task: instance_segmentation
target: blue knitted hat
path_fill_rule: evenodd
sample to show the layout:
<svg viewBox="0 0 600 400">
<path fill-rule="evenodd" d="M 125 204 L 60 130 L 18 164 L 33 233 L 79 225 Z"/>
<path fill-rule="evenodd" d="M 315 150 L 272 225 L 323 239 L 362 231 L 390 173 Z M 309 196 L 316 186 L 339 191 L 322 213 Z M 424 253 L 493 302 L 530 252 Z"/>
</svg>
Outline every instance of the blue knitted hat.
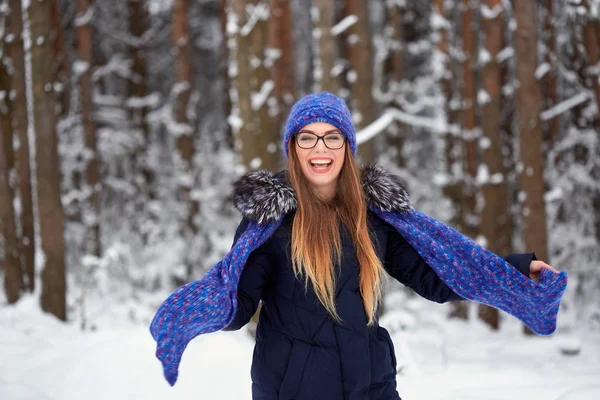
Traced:
<svg viewBox="0 0 600 400">
<path fill-rule="evenodd" d="M 294 104 L 288 117 L 285 129 L 283 147 L 287 158 L 288 155 L 288 144 L 292 136 L 296 133 L 303 127 L 311 123 L 318 122 L 324 122 L 329 123 L 339 129 L 343 135 L 347 138 L 352 154 L 355 155 L 357 146 L 356 139 L 356 135 L 352 120 L 351 114 L 344 100 L 333 94 L 328 92 L 322 92 L 308 95 L 302 98 Z"/>
</svg>

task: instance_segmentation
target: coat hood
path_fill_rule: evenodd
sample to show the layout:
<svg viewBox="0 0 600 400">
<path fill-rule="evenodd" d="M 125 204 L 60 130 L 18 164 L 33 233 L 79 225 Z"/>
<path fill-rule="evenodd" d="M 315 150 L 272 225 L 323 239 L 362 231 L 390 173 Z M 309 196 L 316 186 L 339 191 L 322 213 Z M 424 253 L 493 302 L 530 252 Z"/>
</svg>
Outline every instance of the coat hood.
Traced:
<svg viewBox="0 0 600 400">
<path fill-rule="evenodd" d="M 294 190 L 289 182 L 286 170 L 275 174 L 270 171 L 263 170 L 247 173 L 235 183 L 233 199 L 234 205 L 245 218 L 262 223 L 275 221 L 285 214 L 296 209 L 297 202 Z M 361 169 L 361 181 L 365 198 L 369 207 L 388 212 L 405 212 L 413 209 L 407 192 L 397 176 L 393 175 L 377 165 L 367 165 Z"/>
</svg>

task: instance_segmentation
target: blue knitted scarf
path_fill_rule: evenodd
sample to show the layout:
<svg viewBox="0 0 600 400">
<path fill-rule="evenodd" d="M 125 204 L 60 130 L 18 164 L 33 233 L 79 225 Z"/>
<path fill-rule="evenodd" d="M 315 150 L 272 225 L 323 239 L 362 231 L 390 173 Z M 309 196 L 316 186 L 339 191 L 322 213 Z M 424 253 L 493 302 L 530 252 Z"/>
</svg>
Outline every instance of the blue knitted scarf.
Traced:
<svg viewBox="0 0 600 400">
<path fill-rule="evenodd" d="M 537 282 L 527 278 L 505 261 L 447 225 L 413 209 L 404 190 L 395 177 L 375 167 L 368 167 L 363 172 L 363 186 L 370 209 L 399 232 L 418 252 L 427 263 L 452 290 L 464 298 L 500 309 L 516 317 L 537 334 L 548 335 L 556 330 L 556 320 L 561 299 L 566 289 L 567 272 L 556 273 L 543 269 Z M 236 313 L 237 301 L 237 287 L 242 270 L 250 254 L 270 237 L 280 225 L 286 212 L 295 209 L 295 198 L 290 187 L 278 177 L 263 171 L 245 176 L 245 184 L 238 185 L 234 202 L 250 222 L 247 228 L 220 262 L 210 269 L 202 279 L 182 286 L 169 296 L 159 308 L 150 326 L 151 333 L 157 344 L 156 356 L 163 364 L 165 378 L 172 386 L 176 382 L 180 360 L 187 345 L 194 338 L 202 334 L 218 331 L 228 326 Z"/>
</svg>

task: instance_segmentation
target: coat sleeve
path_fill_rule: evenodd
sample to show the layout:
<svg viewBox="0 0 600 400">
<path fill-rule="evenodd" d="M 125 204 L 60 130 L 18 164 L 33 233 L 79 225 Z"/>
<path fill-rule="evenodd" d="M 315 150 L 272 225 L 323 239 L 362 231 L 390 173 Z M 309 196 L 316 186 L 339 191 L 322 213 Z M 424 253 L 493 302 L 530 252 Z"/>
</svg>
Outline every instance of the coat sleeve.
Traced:
<svg viewBox="0 0 600 400">
<path fill-rule="evenodd" d="M 451 301 L 465 300 L 460 296 L 451 290 L 437 275 L 433 269 L 425 261 L 411 245 L 406 241 L 402 235 L 392 228 L 389 232 L 384 263 L 384 267 L 390 275 L 403 284 L 411 288 L 421 296 L 429 300 L 440 303 Z M 529 277 L 529 265 L 531 261 L 536 259 L 534 253 L 525 253 L 523 254 L 513 254 L 505 257 L 505 260 L 516 268 L 527 277 Z"/>
<path fill-rule="evenodd" d="M 262 296 L 262 290 L 271 273 L 273 264 L 268 248 L 270 241 L 266 242 L 251 253 L 242 271 L 238 285 L 237 296 L 238 303 L 235 316 L 230 324 L 222 330 L 229 331 L 238 330 L 248 323 L 256 311 Z M 234 240 L 234 246 L 238 239 L 248 226 L 249 221 L 244 219 L 237 228 Z"/>
</svg>

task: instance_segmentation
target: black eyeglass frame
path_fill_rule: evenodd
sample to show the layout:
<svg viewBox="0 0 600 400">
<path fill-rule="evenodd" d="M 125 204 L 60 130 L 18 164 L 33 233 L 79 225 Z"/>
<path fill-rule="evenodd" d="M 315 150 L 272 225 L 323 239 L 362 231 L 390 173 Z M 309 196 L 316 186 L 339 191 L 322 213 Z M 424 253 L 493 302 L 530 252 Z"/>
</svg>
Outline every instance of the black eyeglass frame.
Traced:
<svg viewBox="0 0 600 400">
<path fill-rule="evenodd" d="M 344 135 L 339 132 L 330 132 L 320 136 L 312 132 L 300 131 L 302 132 L 297 132 L 294 136 L 294 140 L 297 146 L 303 149 L 311 149 L 317 146 L 319 140 L 322 140 L 325 146 L 326 147 L 331 150 L 338 150 L 344 147 L 347 139 Z M 296 137 L 300 134 L 309 134 L 317 137 L 315 144 L 309 147 L 302 147 Z M 342 142 L 340 147 L 334 148 L 330 147 L 325 140 L 325 137 L 329 135 L 338 135 L 342 136 Z"/>
</svg>

